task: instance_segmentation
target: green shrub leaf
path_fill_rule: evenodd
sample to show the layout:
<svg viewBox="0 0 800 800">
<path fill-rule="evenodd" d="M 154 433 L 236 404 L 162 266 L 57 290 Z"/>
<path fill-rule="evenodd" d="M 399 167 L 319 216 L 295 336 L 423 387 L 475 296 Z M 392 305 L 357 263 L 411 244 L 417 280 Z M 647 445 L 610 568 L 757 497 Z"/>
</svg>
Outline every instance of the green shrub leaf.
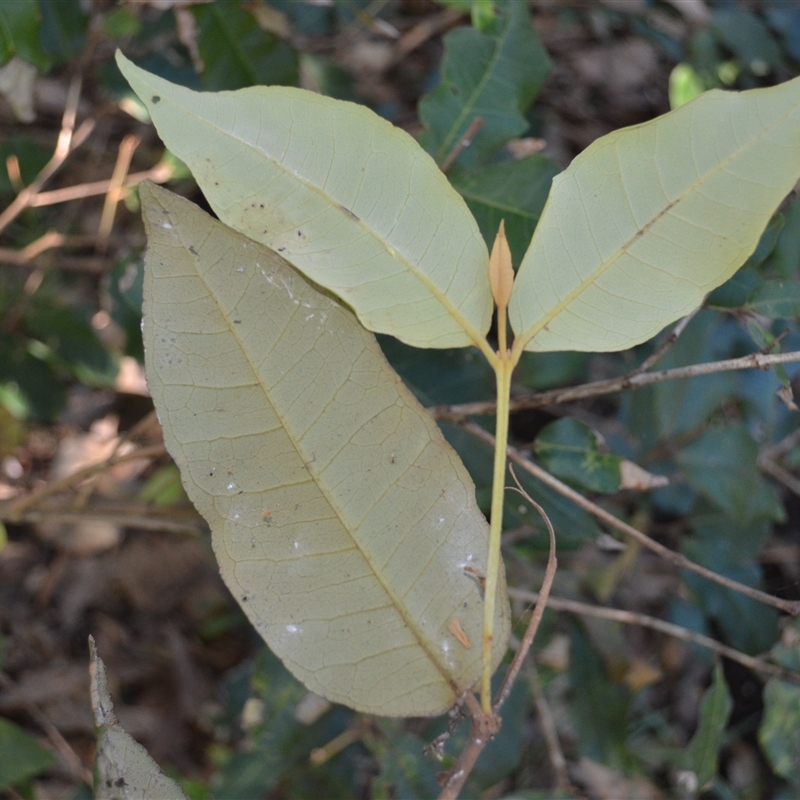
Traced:
<svg viewBox="0 0 800 800">
<path fill-rule="evenodd" d="M 348 303 L 368 329 L 393 335 L 414 346 L 445 348 L 484 343 L 492 315 L 487 247 L 468 208 L 427 154 L 407 135 L 365 108 L 289 87 L 257 87 L 233 93 L 201 94 L 175 85 L 141 70 L 119 54 L 118 65 L 149 111 L 166 146 L 190 167 L 213 209 L 224 223 L 276 251 L 303 273 Z"/>
<path fill-rule="evenodd" d="M 290 670 L 313 691 L 361 710 L 382 715 L 422 716 L 443 712 L 479 677 L 483 605 L 475 573 L 486 573 L 488 526 L 475 501 L 472 480 L 436 425 L 387 364 L 376 342 L 339 303 L 312 287 L 274 253 L 217 222 L 186 201 L 148 184 L 141 189 L 149 242 L 145 271 L 145 341 L 148 381 L 164 430 L 165 442 L 181 470 L 187 493 L 210 524 L 223 577 L 255 626 Z M 499 581 L 495 660 L 503 657 L 510 615 L 503 580 Z M 456 619 L 473 646 L 466 648 L 449 629 Z"/>
<path fill-rule="evenodd" d="M 486 242 L 490 246 L 496 236 L 501 220 L 505 220 L 505 229 L 514 263 L 519 265 L 527 248 L 546 201 L 553 177 L 560 172 L 560 167 L 550 159 L 537 155 L 532 155 L 517 161 L 508 161 L 470 172 L 464 170 L 454 171 L 449 175 L 451 183 L 460 193 L 475 217 Z"/>
<path fill-rule="evenodd" d="M 651 122 L 614 132 L 594 142 L 554 179 L 551 194 L 519 271 L 509 310 L 511 325 L 527 350 L 574 350 L 607 351 L 627 348 L 650 338 L 666 325 L 697 307 L 705 294 L 728 279 L 753 252 L 770 217 L 800 176 L 800 78 L 779 86 L 740 93 L 710 91 L 678 109 Z"/>
<path fill-rule="evenodd" d="M 483 118 L 483 126 L 456 162 L 465 167 L 475 168 L 479 162 L 509 140 L 524 133 L 529 126 L 523 115 L 539 91 L 550 69 L 550 61 L 534 30 L 526 3 L 512 1 L 502 4 L 498 30 L 491 35 L 468 27 L 458 28 L 446 35 L 441 84 L 420 100 L 419 115 L 426 128 L 419 141 L 438 163 L 442 164 L 476 118 Z"/>
</svg>

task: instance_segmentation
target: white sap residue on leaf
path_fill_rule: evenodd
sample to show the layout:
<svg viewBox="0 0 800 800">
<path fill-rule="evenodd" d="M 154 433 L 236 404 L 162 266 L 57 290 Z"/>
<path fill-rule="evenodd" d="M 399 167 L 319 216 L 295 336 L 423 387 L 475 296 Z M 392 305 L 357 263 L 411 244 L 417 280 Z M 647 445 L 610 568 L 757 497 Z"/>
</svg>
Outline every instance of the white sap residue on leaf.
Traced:
<svg viewBox="0 0 800 800">
<path fill-rule="evenodd" d="M 435 530 L 440 530 L 443 526 L 446 520 L 445 517 L 439 517 L 436 524 L 434 526 Z"/>
<path fill-rule="evenodd" d="M 312 314 L 308 314 L 305 318 L 305 321 L 306 323 L 313 319 L 315 315 L 314 313 L 310 313 Z"/>
<path fill-rule="evenodd" d="M 230 491 L 234 491 L 237 487 L 237 485 L 233 482 L 229 482 L 227 486 L 227 490 Z"/>
<path fill-rule="evenodd" d="M 298 541 L 294 541 L 293 543 L 293 547 L 296 551 L 297 550 L 300 548 L 300 545 Z"/>
<path fill-rule="evenodd" d="M 299 629 L 298 628 L 295 624 L 290 624 L 286 626 L 286 631 L 290 633 L 297 633 Z"/>
<path fill-rule="evenodd" d="M 240 266 L 236 270 L 237 273 L 242 274 L 244 273 L 244 268 Z"/>
<path fill-rule="evenodd" d="M 161 227 L 168 230 L 172 230 L 173 228 L 172 224 L 168 222 L 162 222 Z"/>
<path fill-rule="evenodd" d="M 233 520 L 236 520 L 240 519 L 240 515 L 241 514 L 237 513 L 233 515 Z"/>
</svg>

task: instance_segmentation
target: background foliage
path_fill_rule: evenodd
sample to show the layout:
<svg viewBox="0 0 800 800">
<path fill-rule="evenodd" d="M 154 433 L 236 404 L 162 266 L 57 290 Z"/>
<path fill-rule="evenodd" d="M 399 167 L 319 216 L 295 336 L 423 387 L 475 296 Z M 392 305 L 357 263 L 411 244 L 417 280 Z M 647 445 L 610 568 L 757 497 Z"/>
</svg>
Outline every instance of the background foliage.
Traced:
<svg viewBox="0 0 800 800">
<path fill-rule="evenodd" d="M 503 217 L 517 264 L 539 217 L 552 177 L 599 134 L 645 120 L 710 88 L 747 88 L 774 84 L 800 73 L 800 10 L 781 2 L 551 4 L 478 0 L 367 2 L 134 3 L 22 0 L 0 5 L 0 91 L 4 93 L 0 153 L 13 159 L 0 176 L 0 205 L 6 208 L 52 156 L 71 79 L 84 79 L 75 128 L 91 118 L 95 127 L 44 190 L 81 187 L 67 203 L 28 206 L 0 229 L 0 490 L 7 530 L 0 537 L 0 790 L 28 797 L 85 797 L 94 744 L 86 687 L 87 633 L 93 633 L 107 665 L 121 722 L 194 797 L 429 797 L 466 731 L 457 727 L 443 762 L 422 753 L 447 720 L 381 720 L 315 702 L 258 642 L 218 581 L 205 534 L 183 497 L 176 471 L 162 452 L 139 375 L 142 235 L 135 192 L 88 194 L 91 182 L 153 170 L 174 189 L 203 204 L 187 173 L 161 146 L 111 60 L 116 47 L 147 69 L 194 88 L 233 89 L 258 83 L 298 85 L 366 104 L 416 135 L 466 199 L 489 243 Z M 800 785 L 800 687 L 642 627 L 550 610 L 537 640 L 535 665 L 515 689 L 498 739 L 483 753 L 465 797 L 680 796 L 790 798 Z M 792 370 L 778 368 L 689 378 L 583 401 L 519 412 L 512 417 L 513 441 L 559 477 L 662 542 L 716 571 L 789 599 L 800 599 L 797 413 L 791 406 Z M 530 478 L 523 486 L 548 511 L 558 534 L 560 568 L 554 592 L 557 597 L 650 614 L 800 673 L 800 629 L 774 610 L 665 563 L 610 535 L 588 514 Z M 800 205 L 790 199 L 773 219 L 746 267 L 712 295 L 658 365 L 659 369 L 800 347 Z M 422 351 L 381 337 L 386 356 L 425 405 L 434 406 L 492 399 L 492 372 L 474 350 Z M 658 341 L 621 354 L 525 354 L 517 374 L 519 394 L 626 374 L 652 354 Z M 507 492 L 505 554 L 510 586 L 538 589 L 547 545 L 539 518 L 517 494 Z M 135 445 L 154 449 L 149 458 L 117 464 L 22 511 L 12 505 L 28 492 Z M 482 508 L 489 511 L 490 449 L 453 421 L 441 425 L 473 474 Z M 618 488 L 622 458 L 671 479 L 669 485 L 646 492 Z M 453 149 L 478 116 L 484 124 L 462 152 Z M 136 136 L 132 163 L 121 162 L 124 136 Z M 527 603 L 518 601 L 516 632 L 524 630 Z M 566 762 L 547 739 L 550 717 Z"/>
</svg>

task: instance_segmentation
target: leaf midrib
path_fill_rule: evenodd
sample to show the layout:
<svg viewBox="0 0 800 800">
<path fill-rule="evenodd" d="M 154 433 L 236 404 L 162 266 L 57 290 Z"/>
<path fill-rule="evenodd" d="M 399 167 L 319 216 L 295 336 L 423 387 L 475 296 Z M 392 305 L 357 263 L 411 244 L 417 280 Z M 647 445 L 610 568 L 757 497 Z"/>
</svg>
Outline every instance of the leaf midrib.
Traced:
<svg viewBox="0 0 800 800">
<path fill-rule="evenodd" d="M 673 209 L 678 207 L 685 199 L 699 187 L 711 180 L 722 170 L 794 113 L 800 103 L 796 103 L 767 128 L 762 128 L 759 133 L 712 169 L 692 183 L 688 187 L 643 225 L 616 250 L 610 257 L 605 260 L 560 301 L 547 312 L 535 323 L 518 335 L 514 344 L 516 349 L 522 349 L 544 328 L 581 294 L 593 284 L 605 271 L 614 266 L 621 256 L 627 253 L 632 246 L 649 232 L 655 224 Z M 631 203 L 626 191 L 625 198 Z"/>
<path fill-rule="evenodd" d="M 390 600 L 393 606 L 414 635 L 419 645 L 442 676 L 445 682 L 456 695 L 463 690 L 458 684 L 443 662 L 438 657 L 438 651 L 431 647 L 414 619 L 407 611 L 405 605 L 400 601 L 392 587 L 384 578 L 363 546 L 346 516 L 325 485 L 318 477 L 312 467 L 313 457 L 311 453 L 306 453 L 301 444 L 302 440 L 287 423 L 283 411 L 274 401 L 236 326 L 232 322 L 214 289 L 199 270 L 194 270 L 213 299 L 230 332 L 244 354 L 256 380 L 268 402 L 280 420 L 282 426 L 301 459 L 314 483 L 320 490 L 342 526 Z M 192 254 L 183 236 L 180 226 L 174 225 L 175 231 L 179 233 L 183 245 L 195 264 L 202 255 L 202 245 L 191 243 L 197 251 L 197 255 Z M 269 257 L 279 257 L 269 251 Z M 169 217 L 171 212 L 162 206 Z M 268 250 L 265 245 L 258 245 Z"/>
<path fill-rule="evenodd" d="M 445 309 L 469 338 L 475 346 L 485 352 L 487 347 L 486 340 L 440 287 L 406 255 L 402 248 L 398 247 L 379 235 L 373 227 L 367 225 L 363 219 L 353 220 L 343 209 L 341 203 L 316 184 L 292 171 L 282 162 L 257 147 L 252 143 L 215 124 L 180 105 L 172 97 L 166 96 L 171 105 L 177 109 L 232 141 L 238 142 L 255 154 L 268 160 L 288 176 L 302 185 L 306 191 L 317 194 L 333 207 L 347 226 L 359 226 L 364 232 L 378 243 L 389 256 L 398 260 L 410 275 L 414 276 Z M 200 94 L 184 87 L 179 87 L 195 94 Z M 295 265 L 298 270 L 304 273 L 302 267 Z M 395 253 L 393 257 L 389 252 L 390 248 Z M 290 257 L 285 259 L 291 263 Z M 292 256 L 287 251 L 286 256 Z M 270 247 L 261 242 L 257 243 Z"/>
</svg>

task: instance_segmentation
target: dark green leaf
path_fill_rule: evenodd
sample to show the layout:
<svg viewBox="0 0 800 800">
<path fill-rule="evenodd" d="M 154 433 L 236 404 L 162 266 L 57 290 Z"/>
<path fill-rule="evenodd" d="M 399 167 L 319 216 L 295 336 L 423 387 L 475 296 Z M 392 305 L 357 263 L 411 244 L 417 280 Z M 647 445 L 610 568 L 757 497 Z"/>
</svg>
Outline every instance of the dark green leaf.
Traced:
<svg viewBox="0 0 800 800">
<path fill-rule="evenodd" d="M 769 318 L 778 319 L 795 319 L 800 317 L 800 283 L 793 281 L 770 280 L 754 290 L 748 298 L 746 306 L 749 310 Z"/>
<path fill-rule="evenodd" d="M 4 63 L 10 58 L 15 55 L 43 70 L 49 66 L 49 60 L 39 46 L 40 12 L 37 0 L 15 0 L 0 5 L 0 64 Z"/>
<path fill-rule="evenodd" d="M 107 288 L 111 303 L 111 318 L 125 332 L 126 338 L 125 353 L 136 358 L 141 362 L 144 358 L 141 330 L 143 291 L 143 266 L 140 260 L 122 261 L 116 262 L 110 271 Z"/>
<path fill-rule="evenodd" d="M 538 391 L 564 386 L 580 382 L 587 379 L 587 371 L 590 357 L 588 353 L 571 351 L 565 352 L 523 353 L 514 375 L 515 379 L 528 388 Z"/>
<path fill-rule="evenodd" d="M 536 454 L 549 472 L 575 487 L 591 492 L 617 492 L 620 485 L 619 463 L 622 457 L 612 454 L 604 454 L 600 452 L 595 434 L 588 425 L 573 419 L 565 418 L 546 425 L 536 438 L 534 447 Z"/>
<path fill-rule="evenodd" d="M 40 42 L 44 52 L 56 62 L 60 63 L 76 59 L 84 50 L 86 33 L 90 18 L 85 14 L 80 0 L 39 0 L 41 15 Z"/>
<path fill-rule="evenodd" d="M 684 767 L 697 775 L 699 788 L 704 788 L 714 779 L 718 770 L 719 752 L 722 745 L 726 727 L 733 703 L 721 667 L 716 665 L 712 684 L 704 694 L 700 709 L 698 727 L 686 752 Z"/>
<path fill-rule="evenodd" d="M 778 274 L 782 279 L 791 279 L 796 277 L 800 266 L 800 203 L 796 199 L 785 211 L 785 224 L 779 235 L 772 255 L 768 263 Z"/>
<path fill-rule="evenodd" d="M 524 133 L 529 126 L 523 115 L 537 94 L 550 68 L 550 62 L 533 28 L 526 3 L 508 2 L 498 6 L 501 13 L 499 29 L 493 36 L 470 28 L 458 28 L 445 37 L 446 52 L 442 64 L 442 77 L 440 85 L 425 96 L 419 104 L 419 115 L 426 129 L 419 140 L 440 165 L 477 117 L 483 118 L 484 125 L 457 162 L 465 167 L 472 168 L 510 139 Z"/>
<path fill-rule="evenodd" d="M 775 772 L 796 786 L 800 788 L 800 687 L 777 679 L 771 679 L 767 684 L 764 693 L 764 702 L 765 710 L 759 730 L 759 741 Z"/>
<path fill-rule="evenodd" d="M 742 63 L 757 75 L 763 75 L 771 68 L 780 67 L 782 60 L 780 49 L 766 26 L 758 16 L 736 7 L 727 7 L 716 10 L 713 16 L 713 25 L 725 46 L 732 51 Z"/>
<path fill-rule="evenodd" d="M 29 137 L 16 137 L 0 143 L 0 164 L 6 164 L 8 157 L 14 155 L 18 160 L 22 180 L 26 185 L 32 182 L 35 177 L 47 163 L 52 153 L 51 151 Z M 0 196 L 8 196 L 16 192 L 11 185 L 6 168 L 1 168 L 0 173 Z"/>
<path fill-rule="evenodd" d="M 51 421 L 62 409 L 66 402 L 66 395 L 63 386 L 54 373 L 50 365 L 31 352 L 22 338 L 0 333 L 0 392 L 3 404 L 12 409 L 18 415 L 40 421 Z"/>
<path fill-rule="evenodd" d="M 39 745 L 36 741 L 17 726 L 5 718 L 0 717 L 0 791 L 8 789 L 13 785 L 24 781 L 38 774 L 54 764 L 56 760 L 50 752 Z"/>
<path fill-rule="evenodd" d="M 205 66 L 202 77 L 205 88 L 215 91 L 261 85 L 297 85 L 297 58 L 293 49 L 285 42 L 260 28 L 251 14 L 231 3 L 212 3 L 205 5 L 195 5 L 193 9 L 199 28 L 198 47 Z"/>
<path fill-rule="evenodd" d="M 750 269 L 758 267 L 772 254 L 786 221 L 784 215 L 780 213 L 775 213 L 771 218 L 759 240 L 755 250 L 743 265 L 742 269 Z"/>
<path fill-rule="evenodd" d="M 679 456 L 679 461 L 692 486 L 733 518 L 743 524 L 765 519 L 781 522 L 784 518 L 783 507 L 773 487 L 761 478 L 757 464 L 758 446 L 742 423 L 738 423 L 723 429 L 710 430 L 685 448 Z"/>
<path fill-rule="evenodd" d="M 742 268 L 721 286 L 710 293 L 705 302 L 705 307 L 718 308 L 739 308 L 744 306 L 752 292 L 762 285 L 764 281 L 755 269 L 748 269 Z"/>
<path fill-rule="evenodd" d="M 553 177 L 560 171 L 560 167 L 550 159 L 537 155 L 532 155 L 517 161 L 509 161 L 489 166 L 474 172 L 460 170 L 451 172 L 449 177 L 452 184 L 464 198 L 476 219 L 489 248 L 493 243 L 501 220 L 505 220 L 505 228 L 514 264 L 519 264 L 527 249 L 547 198 Z"/>
<path fill-rule="evenodd" d="M 624 684 L 610 682 L 602 661 L 592 648 L 585 634 L 577 623 L 573 623 L 568 671 L 573 694 L 571 716 L 578 738 L 578 749 L 582 755 L 616 769 L 625 769 L 630 759 L 626 742 L 627 719 L 631 693 Z"/>
<path fill-rule="evenodd" d="M 79 313 L 69 308 L 58 308 L 47 305 L 33 308 L 26 317 L 27 328 L 32 336 L 47 345 L 57 357 L 60 363 L 73 373 L 77 379 L 88 385 L 105 386 L 111 385 L 117 373 L 117 364 L 98 339 L 92 327 Z"/>
<path fill-rule="evenodd" d="M 426 743 L 420 738 L 403 730 L 401 725 L 390 720 L 378 721 L 378 731 L 367 736 L 364 743 L 377 759 L 380 765 L 381 771 L 371 784 L 371 796 L 376 800 L 399 798 L 410 800 L 424 800 L 438 795 L 441 789 L 436 780 L 436 762 L 422 752 Z"/>
<path fill-rule="evenodd" d="M 708 619 L 715 622 L 723 632 L 725 640 L 738 649 L 751 654 L 763 652 L 773 645 L 778 635 L 778 616 L 776 610 L 693 573 L 683 572 L 683 578 L 698 605 Z M 727 577 L 749 586 L 760 587 L 760 567 L 738 553 L 736 537 L 726 538 L 724 534 L 716 540 L 708 538 L 686 541 L 681 548 L 684 554 L 694 561 Z M 732 529 L 736 523 L 731 522 Z"/>
<path fill-rule="evenodd" d="M 642 452 L 646 452 L 660 440 L 690 431 L 703 424 L 719 407 L 723 400 L 736 392 L 736 379 L 730 372 L 687 379 L 668 381 L 625 394 L 622 399 L 622 420 L 632 434 L 640 439 Z M 657 369 L 666 369 L 728 357 L 735 338 L 741 337 L 739 327 L 734 323 L 726 325 L 718 313 L 702 310 L 691 322 L 684 333 L 657 365 Z"/>
</svg>

